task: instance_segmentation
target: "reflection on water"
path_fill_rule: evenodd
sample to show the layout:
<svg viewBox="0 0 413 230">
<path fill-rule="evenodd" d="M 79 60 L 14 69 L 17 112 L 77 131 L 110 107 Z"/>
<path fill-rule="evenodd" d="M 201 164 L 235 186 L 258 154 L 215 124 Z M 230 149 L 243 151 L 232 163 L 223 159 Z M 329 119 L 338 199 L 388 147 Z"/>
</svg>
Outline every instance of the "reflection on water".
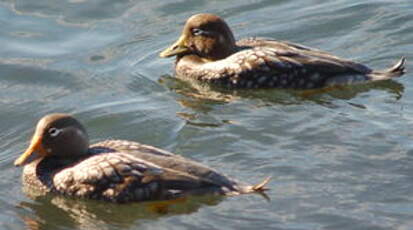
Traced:
<svg viewBox="0 0 413 230">
<path fill-rule="evenodd" d="M 361 94 L 374 90 L 378 90 L 388 92 L 389 96 L 398 100 L 403 96 L 404 86 L 396 81 L 390 80 L 383 82 L 374 82 L 366 84 L 347 86 L 336 86 L 327 88 L 307 90 L 265 89 L 258 89 L 254 90 L 244 89 L 231 90 L 208 84 L 194 80 L 181 80 L 168 75 L 162 75 L 159 79 L 159 83 L 175 93 L 184 96 L 177 99 L 180 105 L 205 113 L 208 112 L 209 104 L 215 105 L 220 104 L 224 104 L 235 101 L 245 99 L 255 100 L 257 107 L 263 106 L 282 105 L 294 105 L 312 102 L 319 104 L 329 105 L 338 99 L 345 100 L 349 100 Z M 189 119 L 194 116 L 187 116 Z"/>
<path fill-rule="evenodd" d="M 134 226 L 138 226 L 140 221 L 151 220 L 155 220 L 161 217 L 189 214 L 195 212 L 203 206 L 213 206 L 218 204 L 224 198 L 219 196 L 188 197 L 175 200 L 156 202 L 147 202 L 128 204 L 118 204 L 89 200 L 76 199 L 54 195 L 44 195 L 38 196 L 32 196 L 33 201 L 21 202 L 16 206 L 20 209 L 19 216 L 26 225 L 27 229 L 33 230 L 44 229 L 60 229 L 68 228 L 91 229 L 111 229 L 114 227 L 122 229 Z"/>
</svg>

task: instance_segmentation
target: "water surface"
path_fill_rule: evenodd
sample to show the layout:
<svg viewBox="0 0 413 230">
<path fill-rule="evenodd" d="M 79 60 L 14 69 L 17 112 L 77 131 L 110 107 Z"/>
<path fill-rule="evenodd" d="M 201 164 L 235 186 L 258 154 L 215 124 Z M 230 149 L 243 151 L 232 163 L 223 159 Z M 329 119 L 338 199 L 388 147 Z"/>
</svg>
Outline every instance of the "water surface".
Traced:
<svg viewBox="0 0 413 230">
<path fill-rule="evenodd" d="M 0 4 L 0 100 L 0 229 L 288 229 L 413 229 L 413 223 L 413 115 L 413 86 L 410 66 L 413 54 L 413 2 L 408 0 L 314 1 L 197 1 L 191 0 L 91 1 L 79 0 L 61 1 L 3 0 Z M 28 197 L 21 189 L 21 168 L 13 168 L 13 160 L 26 148 L 37 119 L 50 112 L 67 112 L 75 114 L 89 130 L 92 142 L 110 138 L 133 140 L 163 148 L 194 159 L 247 182 L 255 183 L 269 175 L 273 176 L 268 194 L 271 201 L 252 195 L 227 198 L 217 197 L 198 197 L 157 209 L 151 203 L 122 205 L 71 199 L 55 196 Z M 337 55 L 365 63 L 374 68 L 385 68 L 404 55 L 408 60 L 408 73 L 400 79 L 312 94 L 281 90 L 266 90 L 225 92 L 173 79 L 172 59 L 158 59 L 158 53 L 177 39 L 185 21 L 190 15 L 201 12 L 215 13 L 225 18 L 238 37 L 262 36 L 297 42 L 332 52 Z"/>
</svg>

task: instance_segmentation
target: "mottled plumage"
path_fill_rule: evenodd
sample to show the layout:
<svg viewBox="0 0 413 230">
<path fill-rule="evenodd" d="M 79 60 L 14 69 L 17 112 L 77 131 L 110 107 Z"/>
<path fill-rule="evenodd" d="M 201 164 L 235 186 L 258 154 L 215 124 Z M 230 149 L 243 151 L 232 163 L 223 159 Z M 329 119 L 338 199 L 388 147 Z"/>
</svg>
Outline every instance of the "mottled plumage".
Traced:
<svg viewBox="0 0 413 230">
<path fill-rule="evenodd" d="M 26 187 L 45 192 L 50 192 L 77 197 L 119 202 L 158 200 L 170 199 L 189 194 L 204 194 L 208 193 L 224 195 L 233 195 L 263 191 L 268 179 L 255 186 L 251 186 L 238 182 L 223 175 L 212 169 L 178 155 L 150 146 L 123 140 L 109 140 L 89 146 L 86 132 L 82 125 L 71 116 L 64 114 L 50 114 L 41 119 L 38 124 L 30 146 L 26 152 L 14 162 L 16 166 L 25 165 L 23 172 L 23 182 Z M 61 152 L 56 152 L 57 148 Z"/>
<path fill-rule="evenodd" d="M 236 42 L 230 29 L 223 19 L 211 14 L 198 14 L 189 18 L 185 25 L 181 36 L 177 42 L 162 52 L 159 56 L 164 57 L 177 56 L 175 69 L 177 77 L 188 78 L 221 85 L 230 88 L 279 88 L 310 89 L 336 85 L 344 85 L 372 81 L 385 80 L 400 76 L 404 73 L 404 67 L 405 59 L 403 58 L 391 68 L 381 71 L 375 71 L 362 64 L 340 58 L 319 50 L 306 47 L 293 43 L 263 38 L 254 38 L 244 39 Z"/>
</svg>

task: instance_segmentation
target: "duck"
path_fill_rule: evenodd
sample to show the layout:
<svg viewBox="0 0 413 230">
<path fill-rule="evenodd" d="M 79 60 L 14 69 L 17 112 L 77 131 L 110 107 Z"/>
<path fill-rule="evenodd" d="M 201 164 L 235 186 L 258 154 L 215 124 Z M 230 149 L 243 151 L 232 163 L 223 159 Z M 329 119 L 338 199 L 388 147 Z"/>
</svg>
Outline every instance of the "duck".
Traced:
<svg viewBox="0 0 413 230">
<path fill-rule="evenodd" d="M 160 58 L 176 57 L 175 66 L 175 76 L 181 79 L 194 80 L 221 86 L 228 89 L 251 88 L 275 88 L 298 89 L 312 89 L 386 80 L 401 76 L 405 73 L 405 64 L 406 60 L 403 56 L 396 64 L 386 70 L 374 70 L 363 64 L 341 58 L 317 49 L 286 41 L 279 41 L 269 38 L 252 37 L 236 41 L 230 28 L 226 22 L 217 15 L 204 13 L 191 16 L 186 22 L 178 40 L 159 54 Z"/>
<path fill-rule="evenodd" d="M 26 190 L 32 190 L 43 194 L 54 193 L 72 197 L 107 201 L 118 203 L 177 199 L 191 195 L 201 195 L 208 194 L 229 196 L 252 193 L 263 193 L 268 189 L 264 186 L 269 182 L 269 177 L 255 185 L 239 182 L 195 161 L 152 146 L 142 144 L 137 142 L 124 140 L 106 140 L 90 145 L 88 133 L 82 124 L 70 114 L 60 113 L 47 114 L 39 120 L 29 146 L 23 154 L 15 160 L 14 166 L 23 166 L 22 182 Z"/>
</svg>

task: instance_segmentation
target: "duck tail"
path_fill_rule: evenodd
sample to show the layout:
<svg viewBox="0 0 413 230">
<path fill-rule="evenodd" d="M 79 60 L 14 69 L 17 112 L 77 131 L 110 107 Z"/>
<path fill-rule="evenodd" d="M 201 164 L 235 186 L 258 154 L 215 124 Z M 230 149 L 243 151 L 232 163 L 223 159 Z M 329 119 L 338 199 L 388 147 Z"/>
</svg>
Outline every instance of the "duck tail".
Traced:
<svg viewBox="0 0 413 230">
<path fill-rule="evenodd" d="M 252 186 L 250 186 L 249 191 L 250 189 L 249 193 L 255 193 L 261 195 L 265 200 L 269 201 L 271 200 L 270 198 L 265 192 L 269 190 L 270 189 L 265 186 L 269 183 L 270 179 L 271 181 L 271 176 L 269 176 L 259 183 Z"/>
<path fill-rule="evenodd" d="M 268 190 L 269 190 L 266 186 L 270 180 L 271 178 L 270 176 L 261 181 L 261 182 L 254 185 L 246 185 L 238 186 L 237 191 L 233 194 L 236 195 L 242 194 L 257 193 L 263 193 Z"/>
<path fill-rule="evenodd" d="M 270 199 L 264 192 L 270 189 L 265 186 L 269 183 L 270 179 L 271 181 L 271 176 L 270 176 L 261 181 L 261 182 L 254 185 L 242 185 L 238 184 L 234 190 L 224 192 L 224 195 L 229 196 L 235 196 L 243 194 L 249 194 L 254 193 L 258 194 L 262 196 L 267 200 L 269 201 Z"/>
<path fill-rule="evenodd" d="M 268 176 L 268 177 L 264 179 L 264 180 L 259 183 L 252 186 L 251 188 L 252 192 L 256 192 L 261 193 L 266 191 L 270 189 L 266 187 L 265 187 L 269 182 L 271 180 L 271 176 Z"/>
<path fill-rule="evenodd" d="M 378 71 L 374 71 L 367 75 L 371 78 L 372 81 L 385 80 L 393 78 L 402 76 L 405 72 L 405 68 L 406 58 L 404 57 L 402 57 L 396 64 L 389 68 L 385 70 Z"/>
</svg>

